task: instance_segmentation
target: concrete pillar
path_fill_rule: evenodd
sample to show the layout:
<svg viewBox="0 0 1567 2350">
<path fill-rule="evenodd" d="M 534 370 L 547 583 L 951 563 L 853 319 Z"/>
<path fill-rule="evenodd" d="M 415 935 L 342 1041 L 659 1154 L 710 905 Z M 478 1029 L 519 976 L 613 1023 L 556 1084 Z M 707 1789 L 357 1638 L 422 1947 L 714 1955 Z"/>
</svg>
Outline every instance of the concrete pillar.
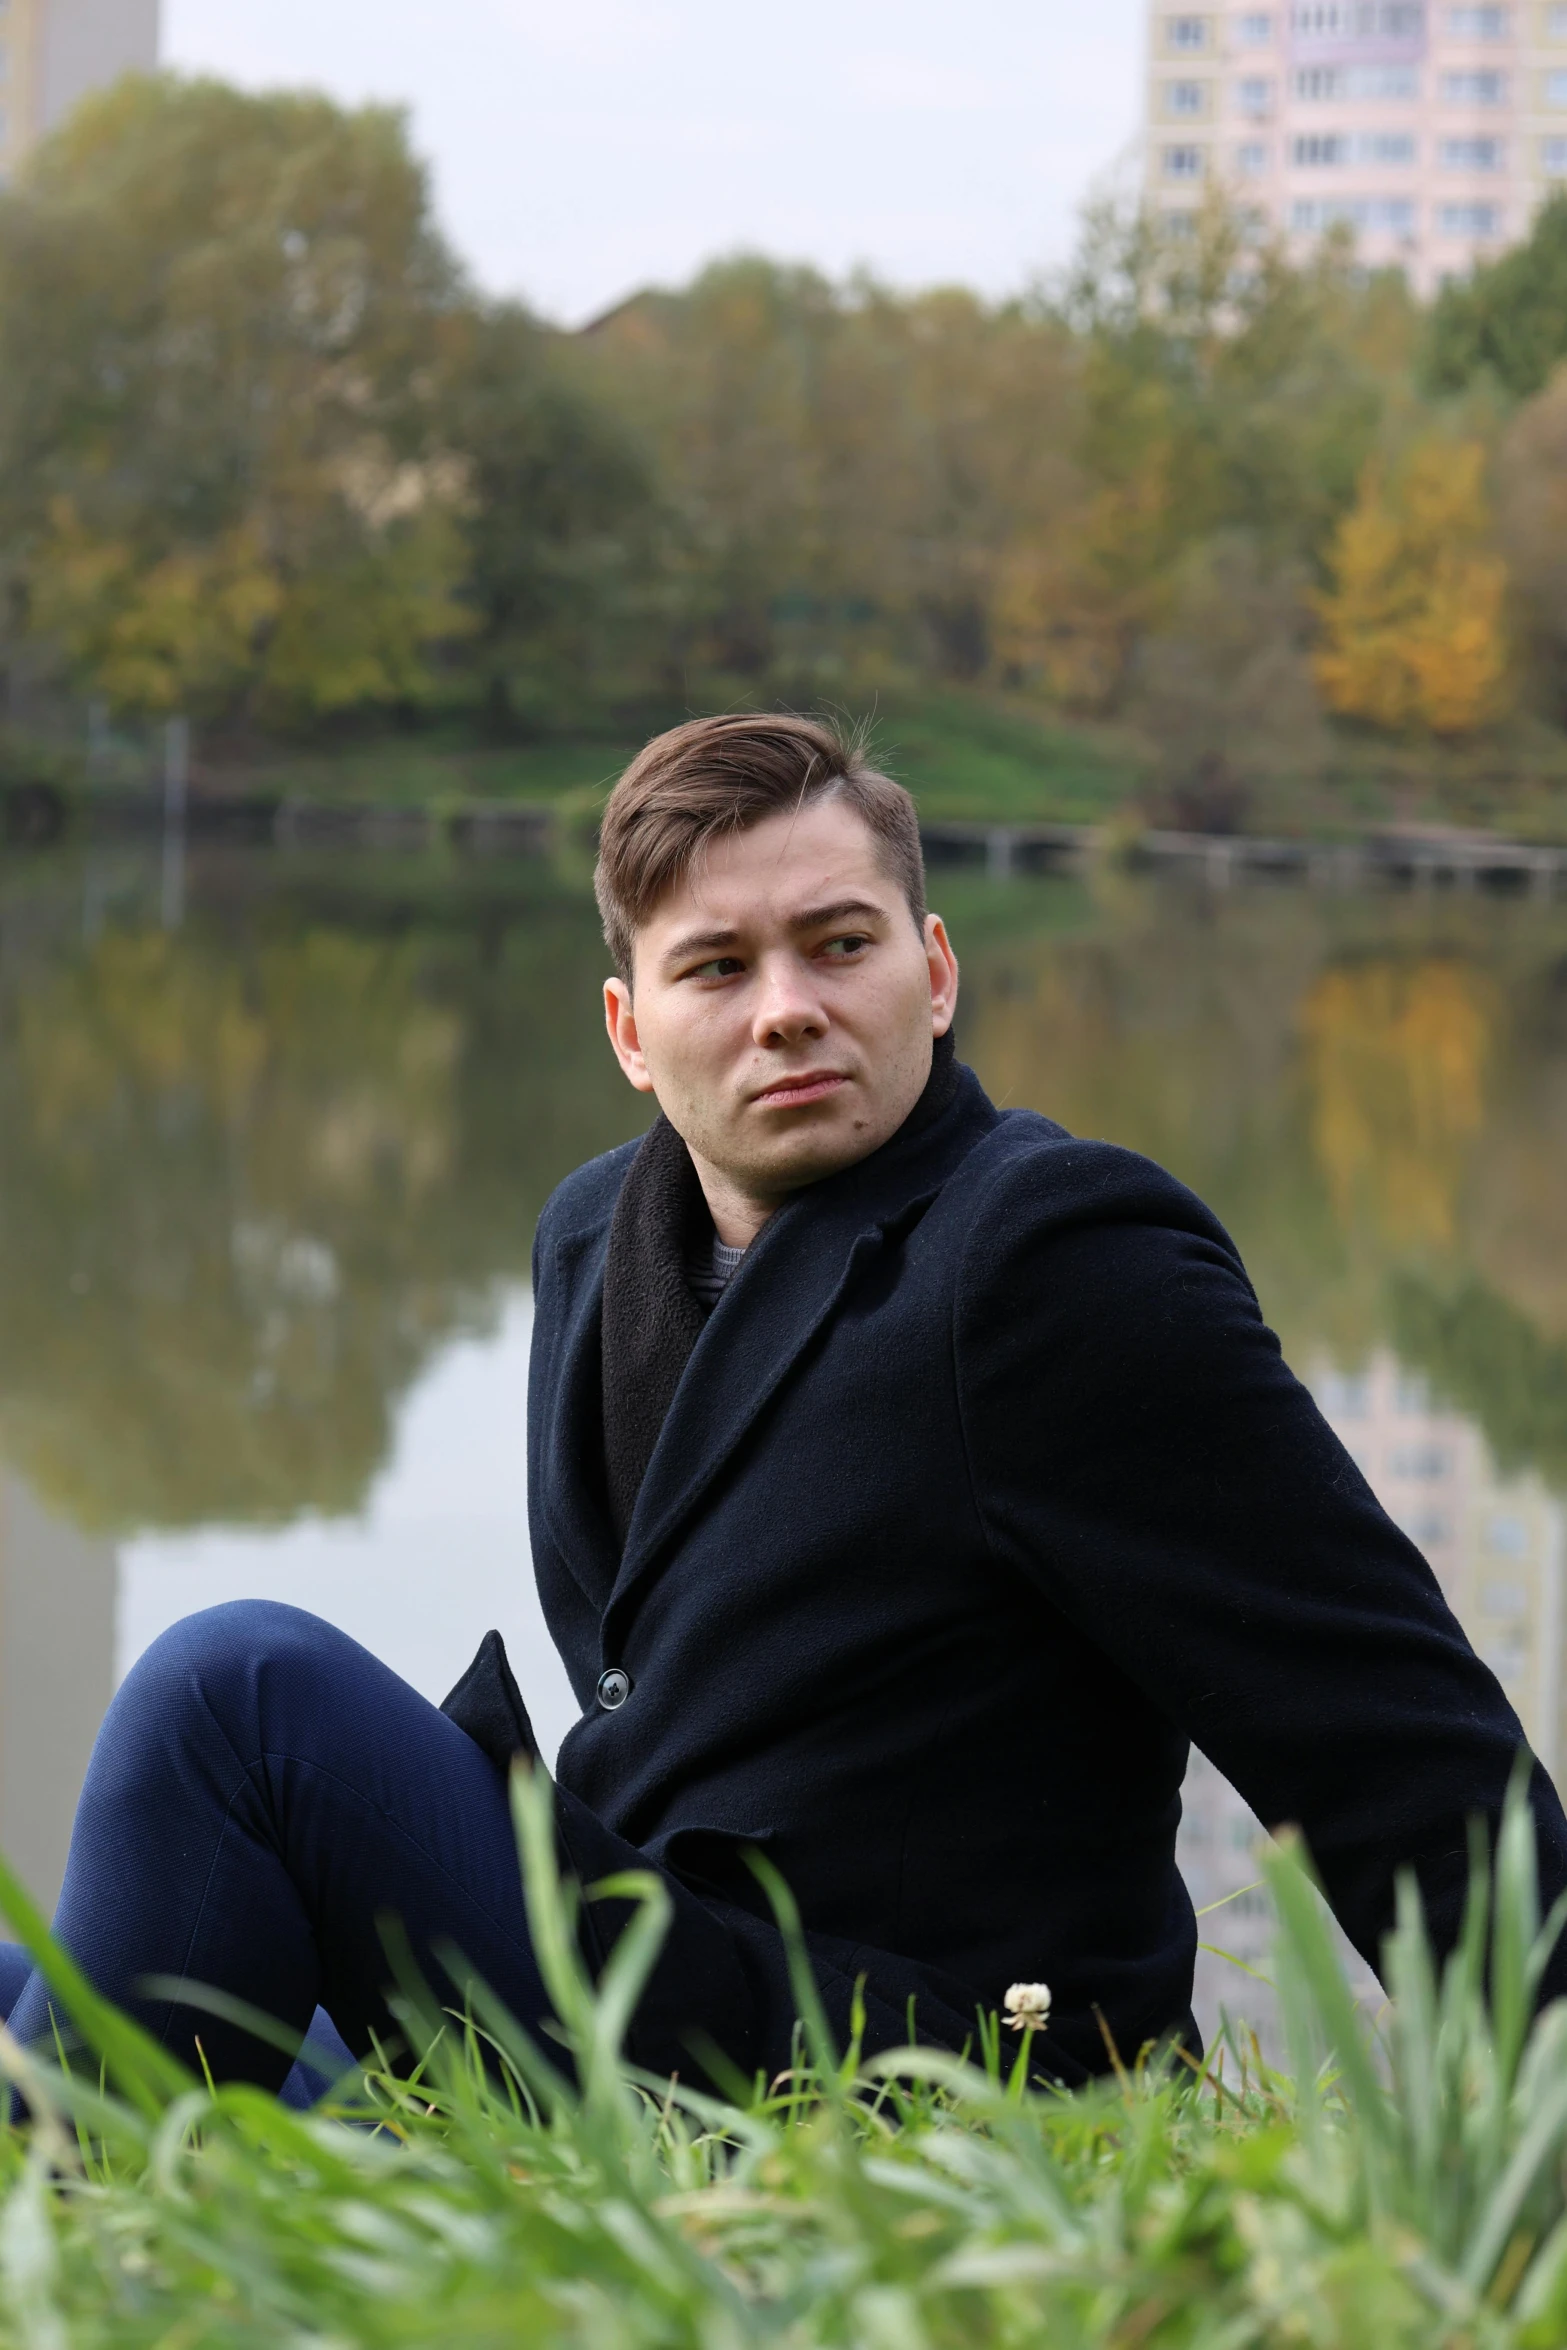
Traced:
<svg viewBox="0 0 1567 2350">
<path fill-rule="evenodd" d="M 22 1480 L 0 1469 L 0 1849 L 47 1915 L 58 1896 L 75 1809 L 96 1732 L 113 1691 L 117 1553 L 110 1542 L 80 1533 L 44 1509 Z"/>
</svg>

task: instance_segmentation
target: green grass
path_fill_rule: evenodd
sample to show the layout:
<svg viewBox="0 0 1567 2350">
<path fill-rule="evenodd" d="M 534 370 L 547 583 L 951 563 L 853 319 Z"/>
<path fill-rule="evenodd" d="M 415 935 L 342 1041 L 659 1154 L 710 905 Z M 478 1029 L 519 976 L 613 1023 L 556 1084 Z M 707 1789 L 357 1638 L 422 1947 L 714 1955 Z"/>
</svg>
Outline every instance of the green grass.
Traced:
<svg viewBox="0 0 1567 2350">
<path fill-rule="evenodd" d="M 1012 700 L 951 692 L 906 701 L 890 700 L 872 713 L 874 747 L 916 797 L 929 819 L 1097 824 L 1135 792 L 1142 768 L 1129 745 L 1110 729 L 1068 725 Z"/>
<path fill-rule="evenodd" d="M 1515 1802 L 1502 1832 L 1491 1935 L 1485 1873 L 1477 1867 L 1465 1940 L 1438 1980 L 1408 1887 L 1386 1965 L 1394 2006 L 1376 2041 L 1353 2009 L 1316 1897 L 1294 1852 L 1266 1861 L 1281 1920 L 1277 1977 L 1295 2084 L 1229 2047 L 1203 2071 L 1149 2061 L 1074 2097 L 1034 2090 L 993 2035 L 981 2064 L 915 2049 L 862 2065 L 832 2049 L 801 1968 L 802 2060 L 797 2073 L 730 2104 L 630 2074 L 618 2057 L 621 2028 L 662 1930 L 662 1893 L 652 1879 L 623 1880 L 641 1908 L 595 1994 L 573 1959 L 569 1892 L 556 1882 L 546 1795 L 519 1781 L 515 1793 L 536 1944 L 576 2064 L 574 2081 L 477 1988 L 460 2026 L 410 1980 L 399 2012 L 423 2063 L 412 2080 L 375 2067 L 343 2084 L 333 2108 L 300 2118 L 253 2089 L 195 2084 L 49 1955 L 55 1987 L 101 2060 L 99 2077 L 70 2079 L 4 2048 L 39 2117 L 0 2138 L 0 2341 L 23 2350 L 204 2350 L 210 2346 L 574 2345 L 960 2350 L 989 2345 L 1115 2350 L 1330 2350 L 1550 2350 L 1567 2338 L 1567 2007 L 1527 2024 L 1542 1957 L 1528 1817 Z M 25 1901 L 6 1878 L 4 1905 L 25 1926 Z"/>
<path fill-rule="evenodd" d="M 1134 790 L 1138 768 L 1123 742 L 1107 730 L 1074 728 L 1041 716 L 1020 703 L 974 693 L 946 693 L 845 705 L 842 716 L 872 722 L 874 746 L 932 817 L 1054 822 L 1097 822 Z M 413 804 L 477 798 L 552 800 L 606 788 L 640 745 L 634 734 L 552 739 L 500 747 L 481 745 L 434 729 L 268 755 L 247 763 L 245 781 L 311 797 Z"/>
<path fill-rule="evenodd" d="M 1061 717 L 1019 695 L 951 687 L 922 693 L 903 688 L 851 695 L 832 705 L 842 719 L 870 724 L 873 750 L 914 793 L 929 821 L 1098 824 L 1136 803 L 1152 772 L 1156 747 L 1119 724 Z M 1372 824 L 1441 822 L 1527 838 L 1567 840 L 1567 734 L 1536 719 L 1520 718 L 1496 735 L 1454 744 L 1400 742 L 1350 728 L 1339 729 L 1329 765 L 1321 774 L 1258 774 L 1246 825 L 1252 831 L 1338 835 Z M 321 800 L 428 807 L 485 799 L 573 804 L 587 816 L 643 741 L 642 730 L 607 723 L 593 732 L 505 744 L 483 742 L 465 718 L 453 715 L 416 728 L 347 730 L 340 738 L 254 748 L 205 744 L 199 780 L 222 788 L 275 790 Z M 56 777 L 72 787 L 81 782 L 80 748 L 24 739 L 12 733 L 0 740 L 0 782 Z M 127 733 L 107 781 L 143 785 L 157 768 L 156 729 L 139 744 Z"/>
<path fill-rule="evenodd" d="M 388 734 L 334 748 L 304 747 L 274 754 L 248 764 L 244 779 L 255 786 L 322 800 L 362 800 L 379 804 L 422 805 L 457 800 L 491 799 L 541 802 L 609 786 L 638 746 L 634 740 L 610 737 L 558 738 L 506 746 L 484 746 L 436 735 Z"/>
</svg>

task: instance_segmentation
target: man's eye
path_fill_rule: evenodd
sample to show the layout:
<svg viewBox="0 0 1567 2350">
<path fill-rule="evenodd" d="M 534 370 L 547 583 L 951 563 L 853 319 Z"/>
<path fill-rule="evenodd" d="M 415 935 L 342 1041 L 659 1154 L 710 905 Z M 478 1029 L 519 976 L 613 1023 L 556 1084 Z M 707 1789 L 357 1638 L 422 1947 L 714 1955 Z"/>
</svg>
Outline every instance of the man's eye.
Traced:
<svg viewBox="0 0 1567 2350">
<path fill-rule="evenodd" d="M 849 959 L 872 943 L 866 934 L 847 934 L 828 941 L 820 951 L 830 959 Z"/>
<path fill-rule="evenodd" d="M 693 968 L 686 976 L 699 979 L 728 977 L 743 969 L 743 963 L 736 957 L 718 957 Z"/>
</svg>

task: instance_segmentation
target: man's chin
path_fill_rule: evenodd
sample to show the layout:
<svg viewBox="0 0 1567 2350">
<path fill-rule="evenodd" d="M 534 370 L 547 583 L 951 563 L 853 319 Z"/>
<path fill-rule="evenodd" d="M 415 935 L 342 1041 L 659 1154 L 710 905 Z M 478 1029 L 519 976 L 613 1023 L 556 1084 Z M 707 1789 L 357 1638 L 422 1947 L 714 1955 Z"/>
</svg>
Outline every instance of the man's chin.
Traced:
<svg viewBox="0 0 1567 2350">
<path fill-rule="evenodd" d="M 883 1136 L 862 1130 L 791 1137 L 790 1147 L 757 1157 L 743 1172 L 745 1186 L 760 1193 L 773 1192 L 781 1196 L 824 1180 L 862 1161 L 877 1148 Z"/>
</svg>

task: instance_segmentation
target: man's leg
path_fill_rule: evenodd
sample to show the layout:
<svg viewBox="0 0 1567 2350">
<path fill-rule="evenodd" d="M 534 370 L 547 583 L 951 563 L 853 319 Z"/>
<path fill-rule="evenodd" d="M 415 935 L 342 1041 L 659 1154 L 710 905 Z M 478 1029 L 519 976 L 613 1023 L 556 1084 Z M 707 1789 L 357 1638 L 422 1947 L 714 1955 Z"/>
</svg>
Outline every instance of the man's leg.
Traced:
<svg viewBox="0 0 1567 2350">
<path fill-rule="evenodd" d="M 242 1600 L 187 1618 L 152 1644 L 115 1695 L 95 1746 L 75 1823 L 54 1930 L 89 1978 L 194 2068 L 198 2035 L 213 2075 L 279 2086 L 291 2059 L 209 2014 L 137 1994 L 145 1976 L 178 1976 L 240 1998 L 301 2035 L 319 2003 L 356 2055 L 397 2032 L 382 1995 L 390 1977 L 377 1919 L 400 1918 L 423 1973 L 442 2005 L 461 2002 L 433 1947 L 449 1940 L 530 2030 L 548 2011 L 529 1942 L 506 1789 L 494 1766 L 458 1727 L 350 1638 L 304 1612 L 270 1602 Z M 35 1975 L 18 1999 L 10 2025 L 25 2043 L 48 2032 L 48 1993 Z"/>
</svg>

